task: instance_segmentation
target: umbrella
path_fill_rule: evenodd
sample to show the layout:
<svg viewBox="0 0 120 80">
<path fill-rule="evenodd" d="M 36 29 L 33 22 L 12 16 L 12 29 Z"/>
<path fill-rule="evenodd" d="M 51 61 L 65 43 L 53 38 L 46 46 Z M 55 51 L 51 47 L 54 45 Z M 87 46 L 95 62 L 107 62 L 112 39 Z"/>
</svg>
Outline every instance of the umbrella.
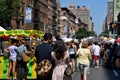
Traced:
<svg viewBox="0 0 120 80">
<path fill-rule="evenodd" d="M 115 40 L 117 41 L 115 42 L 120 42 L 120 38 L 119 38 Z"/>
</svg>

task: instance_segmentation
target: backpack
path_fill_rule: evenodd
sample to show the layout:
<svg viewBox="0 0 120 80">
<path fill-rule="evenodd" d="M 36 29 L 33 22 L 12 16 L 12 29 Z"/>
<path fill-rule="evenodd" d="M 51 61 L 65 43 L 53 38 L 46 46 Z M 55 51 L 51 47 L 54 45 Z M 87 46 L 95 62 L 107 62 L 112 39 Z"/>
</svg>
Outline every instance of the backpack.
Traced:
<svg viewBox="0 0 120 80">
<path fill-rule="evenodd" d="M 42 61 L 38 64 L 37 69 L 37 73 L 40 77 L 44 77 L 48 75 L 51 71 L 53 65 L 52 64 L 50 60 L 45 59 L 45 60 Z"/>
<path fill-rule="evenodd" d="M 75 49 L 74 48 L 70 48 L 69 51 L 70 55 L 75 54 Z"/>
<path fill-rule="evenodd" d="M 69 50 L 70 58 L 75 58 L 76 54 L 75 49 L 74 48 L 70 48 Z"/>
</svg>

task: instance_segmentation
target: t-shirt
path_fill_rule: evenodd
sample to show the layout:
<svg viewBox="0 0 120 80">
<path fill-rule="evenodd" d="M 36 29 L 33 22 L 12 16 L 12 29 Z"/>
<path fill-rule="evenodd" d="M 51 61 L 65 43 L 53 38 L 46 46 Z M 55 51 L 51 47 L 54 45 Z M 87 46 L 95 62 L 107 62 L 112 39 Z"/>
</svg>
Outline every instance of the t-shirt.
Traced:
<svg viewBox="0 0 120 80">
<path fill-rule="evenodd" d="M 97 45 L 95 45 L 93 49 L 94 51 L 93 50 L 94 54 L 94 55 L 99 56 L 100 54 L 100 47 Z"/>
<path fill-rule="evenodd" d="M 69 51 L 70 55 L 75 54 L 75 49 L 74 48 L 70 48 Z"/>
<path fill-rule="evenodd" d="M 52 48 L 50 44 L 48 43 L 43 43 L 37 46 L 35 52 L 35 56 L 37 60 L 37 63 L 41 62 L 41 61 L 46 59 L 52 61 L 51 52 L 52 52 Z"/>
<path fill-rule="evenodd" d="M 77 59 L 78 63 L 85 64 L 90 64 L 91 56 L 91 54 L 90 49 L 84 48 L 80 48 L 79 50 L 78 48 L 77 55 L 78 55 Z"/>
<path fill-rule="evenodd" d="M 13 45 L 9 46 L 8 48 L 10 52 L 10 56 L 16 57 L 17 56 L 17 52 L 14 50 L 17 50 L 17 46 Z"/>
<path fill-rule="evenodd" d="M 17 50 L 18 52 L 18 60 L 21 60 L 22 58 L 22 54 L 24 51 L 27 55 L 27 52 L 28 54 L 26 46 L 22 45 L 20 46 L 19 46 Z"/>
</svg>

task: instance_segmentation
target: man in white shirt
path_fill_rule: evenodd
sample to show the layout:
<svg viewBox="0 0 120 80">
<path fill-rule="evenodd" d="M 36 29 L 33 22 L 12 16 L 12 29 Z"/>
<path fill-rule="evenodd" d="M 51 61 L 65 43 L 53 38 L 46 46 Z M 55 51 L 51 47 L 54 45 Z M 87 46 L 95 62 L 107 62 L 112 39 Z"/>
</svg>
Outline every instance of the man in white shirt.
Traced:
<svg viewBox="0 0 120 80">
<path fill-rule="evenodd" d="M 98 42 L 93 43 L 95 44 L 93 48 L 93 56 L 94 54 L 93 58 L 95 62 L 95 68 L 99 68 L 99 62 L 100 50 L 100 45 L 99 47 Z"/>
</svg>

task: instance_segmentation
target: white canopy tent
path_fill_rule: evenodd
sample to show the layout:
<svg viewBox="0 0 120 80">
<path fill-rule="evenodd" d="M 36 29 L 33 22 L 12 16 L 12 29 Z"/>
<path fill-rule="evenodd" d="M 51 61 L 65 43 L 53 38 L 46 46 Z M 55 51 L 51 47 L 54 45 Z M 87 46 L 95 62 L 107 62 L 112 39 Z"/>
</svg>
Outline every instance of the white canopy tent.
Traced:
<svg viewBox="0 0 120 80">
<path fill-rule="evenodd" d="M 65 37 L 61 39 L 65 42 L 70 42 L 74 39 L 70 38 L 67 38 Z"/>
<path fill-rule="evenodd" d="M 115 41 L 115 39 L 112 39 L 107 42 L 114 43 Z"/>
<path fill-rule="evenodd" d="M 4 29 L 1 25 L 0 28 L 1 31 L 7 30 L 5 29 Z"/>
<path fill-rule="evenodd" d="M 3 50 L 4 49 L 3 46 L 4 45 L 2 41 L 0 44 L 1 49 L 0 47 L 0 55 L 4 55 Z M 1 25 L 0 27 L 0 31 L 6 31 L 6 29 L 4 29 Z"/>
</svg>

